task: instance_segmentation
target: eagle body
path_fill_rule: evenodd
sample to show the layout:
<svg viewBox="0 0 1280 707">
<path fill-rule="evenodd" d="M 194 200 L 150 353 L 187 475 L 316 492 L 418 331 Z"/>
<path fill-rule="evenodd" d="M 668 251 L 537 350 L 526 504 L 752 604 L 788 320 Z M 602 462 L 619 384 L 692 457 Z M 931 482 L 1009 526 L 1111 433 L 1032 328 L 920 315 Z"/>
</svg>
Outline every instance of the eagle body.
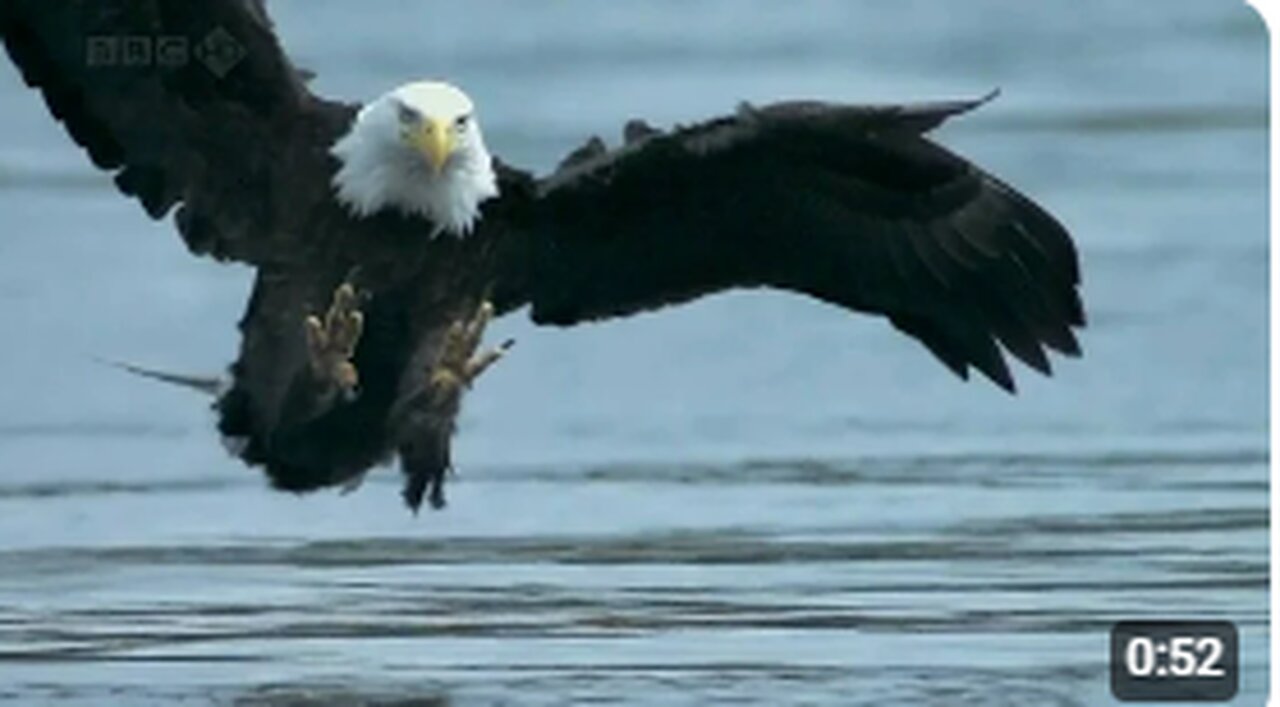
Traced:
<svg viewBox="0 0 1280 707">
<path fill-rule="evenodd" d="M 1030 198 L 929 138 L 934 127 L 989 100 L 872 106 L 814 102 L 743 105 L 730 114 L 665 131 L 631 120 L 615 148 L 593 137 L 546 176 L 515 169 L 488 153 L 473 103 L 460 90 L 441 82 L 409 83 L 362 106 L 330 100 L 312 94 L 279 45 L 261 0 L 4 0 L 0 5 L 0 36 L 15 64 L 89 158 L 155 219 L 170 214 L 191 253 L 255 267 L 256 277 L 240 327 L 241 348 L 216 407 L 219 429 L 243 461 L 263 469 L 275 487 L 296 492 L 352 484 L 373 466 L 398 458 L 405 477 L 404 499 L 415 511 L 425 498 L 440 506 L 455 422 L 465 391 L 501 351 L 475 352 L 488 317 L 526 309 L 537 324 L 567 326 L 652 310 L 733 288 L 777 288 L 887 320 L 963 379 L 974 369 L 1010 393 L 1015 389 L 1006 354 L 1047 375 L 1052 370 L 1048 352 L 1079 356 L 1075 332 L 1085 325 L 1077 250 L 1063 225 Z M 243 50 L 234 66 L 99 66 L 85 59 L 90 37 L 180 35 L 194 45 L 221 32 Z"/>
<path fill-rule="evenodd" d="M 399 453 L 415 490 L 407 494 L 415 507 L 421 502 L 424 479 L 437 491 L 450 464 L 449 445 L 457 412 L 456 405 L 435 410 L 431 401 L 418 399 L 450 325 L 472 313 L 494 290 L 503 229 L 502 211 L 516 202 L 515 194 L 531 189 L 527 181 L 512 173 L 507 185 L 514 199 L 490 208 L 495 217 L 468 228 L 466 237 L 441 232 L 440 225 L 394 207 L 364 215 L 335 199 L 333 188 L 313 190 L 270 228 L 289 257 L 260 265 L 241 326 L 241 355 L 231 368 L 231 389 L 216 402 L 220 431 L 244 461 L 263 468 L 277 488 L 299 492 L 348 483 Z M 324 404 L 321 385 L 306 367 L 306 343 L 297 325 L 307 316 L 323 310 L 335 288 L 348 281 L 361 293 L 365 328 L 352 362 L 361 375 L 359 393 L 343 405 Z M 341 161 L 324 146 L 338 144 L 353 128 L 357 114 L 347 106 L 329 105 L 337 118 L 330 131 L 308 143 L 306 173 L 327 176 L 330 183 L 342 170 Z"/>
</svg>

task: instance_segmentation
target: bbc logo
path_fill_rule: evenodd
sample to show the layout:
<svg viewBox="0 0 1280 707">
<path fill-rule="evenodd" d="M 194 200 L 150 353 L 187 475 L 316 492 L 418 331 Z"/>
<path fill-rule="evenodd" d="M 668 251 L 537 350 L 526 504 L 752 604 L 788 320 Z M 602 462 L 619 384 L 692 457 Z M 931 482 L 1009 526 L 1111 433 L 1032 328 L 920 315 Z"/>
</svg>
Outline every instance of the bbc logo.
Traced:
<svg viewBox="0 0 1280 707">
<path fill-rule="evenodd" d="M 142 68 L 156 66 L 164 68 L 179 68 L 190 64 L 190 43 L 186 37 L 178 36 L 151 37 L 147 36 L 96 36 L 88 38 L 86 49 L 87 64 L 92 67 L 115 67 Z"/>
<path fill-rule="evenodd" d="M 194 60 L 219 78 L 225 77 L 245 58 L 247 52 L 243 45 L 224 28 L 218 27 L 193 44 L 188 37 L 177 35 L 155 36 L 135 35 L 125 36 L 101 35 L 89 37 L 85 42 L 85 63 L 92 68 L 161 69 L 180 69 L 189 66 Z"/>
</svg>

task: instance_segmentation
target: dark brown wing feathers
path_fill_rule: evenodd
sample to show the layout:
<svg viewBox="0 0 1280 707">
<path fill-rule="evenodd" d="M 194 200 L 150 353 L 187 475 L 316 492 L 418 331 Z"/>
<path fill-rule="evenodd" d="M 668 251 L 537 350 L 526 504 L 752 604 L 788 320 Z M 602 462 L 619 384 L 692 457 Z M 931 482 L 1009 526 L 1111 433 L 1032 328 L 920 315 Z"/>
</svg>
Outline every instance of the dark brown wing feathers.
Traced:
<svg viewBox="0 0 1280 707">
<path fill-rule="evenodd" d="M 0 4 L 0 37 L 27 84 L 40 90 L 50 110 L 99 168 L 112 172 L 120 191 L 137 199 L 152 218 L 160 218 L 181 204 L 178 225 L 193 251 L 252 261 L 264 259 L 253 235 L 268 230 L 279 204 L 290 196 L 279 192 L 292 181 L 280 178 L 313 124 L 343 120 L 344 110 L 313 98 L 277 43 L 261 0 L 221 0 L 215 3 L 178 0 L 6 0 Z M 127 39 L 151 42 L 152 54 L 141 62 L 126 63 L 122 43 Z M 162 62 L 158 41 L 185 43 Z M 216 42 L 226 53 L 216 58 L 207 51 Z"/>
<path fill-rule="evenodd" d="M 1073 330 L 1084 325 L 1077 252 L 1065 228 L 1032 201 L 924 135 L 947 119 L 982 105 L 986 99 L 905 106 L 838 106 L 812 102 L 741 107 L 735 115 L 667 133 L 631 129 L 623 146 L 610 152 L 594 142 L 537 185 L 538 198 L 530 201 L 519 218 L 522 235 L 507 251 L 498 287 L 499 305 L 508 309 L 529 303 L 535 322 L 564 325 L 652 309 L 728 288 L 768 286 L 798 291 L 858 311 L 886 316 L 896 328 L 916 338 L 962 378 L 972 366 L 1006 389 L 1015 387 L 1001 348 L 1041 373 L 1051 373 L 1046 348 L 1074 356 L 1081 352 Z"/>
</svg>

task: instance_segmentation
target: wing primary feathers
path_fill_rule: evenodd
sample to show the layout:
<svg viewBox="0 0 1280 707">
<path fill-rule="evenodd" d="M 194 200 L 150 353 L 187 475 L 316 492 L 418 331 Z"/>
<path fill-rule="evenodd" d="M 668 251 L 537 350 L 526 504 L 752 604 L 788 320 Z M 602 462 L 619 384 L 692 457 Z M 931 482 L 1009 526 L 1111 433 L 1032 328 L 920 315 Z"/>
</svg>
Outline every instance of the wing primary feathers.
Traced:
<svg viewBox="0 0 1280 707">
<path fill-rule="evenodd" d="M 962 274 L 956 266 L 950 261 L 935 237 L 919 224 L 907 221 L 899 223 L 899 227 L 903 230 L 914 252 L 943 287 L 949 290 L 960 283 Z"/>
<path fill-rule="evenodd" d="M 929 319 L 907 315 L 895 315 L 890 317 L 891 324 L 900 331 L 923 343 L 928 350 L 949 369 L 963 380 L 969 380 L 969 359 L 957 345 L 933 322 Z"/>
<path fill-rule="evenodd" d="M 294 214 L 275 207 L 274 203 L 327 198 L 327 192 L 308 191 L 328 166 L 328 147 L 354 114 L 354 107 L 324 101 L 308 92 L 300 72 L 292 66 L 275 37 L 262 0 L 63 0 L 0 0 L 0 38 L 27 85 L 39 90 L 49 110 L 99 169 L 109 171 L 121 192 L 136 199 L 151 218 L 162 218 L 182 201 L 187 209 L 200 209 L 209 252 L 252 263 L 278 258 L 288 239 L 266 244 L 265 232 L 290 232 L 283 222 Z M 181 37 L 194 48 L 216 28 L 238 43 L 242 55 L 224 71 L 216 71 L 205 61 L 190 61 L 177 66 L 152 65 L 131 67 L 104 65 L 86 54 L 93 37 Z M 310 204 L 297 204 L 296 213 L 309 212 Z"/>
<path fill-rule="evenodd" d="M 1047 376 L 1053 369 L 1047 349 L 1074 357 L 1081 351 L 1073 329 L 1084 325 L 1077 252 L 1065 227 L 1031 200 L 925 136 L 947 119 L 979 108 L 999 95 L 995 91 L 979 99 L 892 106 L 847 106 L 810 102 L 743 105 L 734 114 L 661 133 L 635 121 L 624 129 L 625 145 L 611 151 L 593 140 L 570 156 L 558 171 L 538 182 L 519 217 L 519 260 L 503 259 L 499 281 L 506 308 L 528 301 L 535 322 L 566 325 L 657 308 L 732 287 L 772 286 L 801 292 L 856 311 L 886 316 L 895 328 L 921 341 L 948 369 L 965 378 L 971 365 L 1009 393 L 1016 390 L 1005 353 Z"/>
<path fill-rule="evenodd" d="M 1053 371 L 1049 350 L 1074 357 L 1081 349 L 1074 330 L 1086 322 L 1079 290 L 1078 254 L 1066 228 L 1033 201 L 926 136 L 947 119 L 977 109 L 999 96 L 996 90 L 978 99 L 903 105 L 840 105 L 812 101 L 741 106 L 734 113 L 662 132 L 636 120 L 623 127 L 624 144 L 612 151 L 595 138 L 574 152 L 553 172 L 507 199 L 506 225 L 513 231 L 497 260 L 496 290 L 506 311 L 528 303 L 535 323 L 565 326 L 667 306 L 726 289 L 768 286 L 797 291 L 859 312 L 882 315 L 901 331 L 921 341 L 947 368 L 964 377 L 972 365 L 1006 391 L 1015 390 L 1005 352 L 1043 374 Z"/>
</svg>

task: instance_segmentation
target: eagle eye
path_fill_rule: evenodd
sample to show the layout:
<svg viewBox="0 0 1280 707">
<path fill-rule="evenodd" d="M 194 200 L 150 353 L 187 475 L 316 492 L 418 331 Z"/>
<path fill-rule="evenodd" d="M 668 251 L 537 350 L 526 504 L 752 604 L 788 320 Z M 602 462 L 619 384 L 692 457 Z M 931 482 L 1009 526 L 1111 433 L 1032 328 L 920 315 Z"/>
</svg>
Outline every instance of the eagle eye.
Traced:
<svg viewBox="0 0 1280 707">
<path fill-rule="evenodd" d="M 414 124 L 421 122 L 422 116 L 418 111 L 402 102 L 397 102 L 396 104 L 400 121 L 405 124 Z"/>
<path fill-rule="evenodd" d="M 458 116 L 455 120 L 455 125 L 458 129 L 462 129 L 466 127 L 469 123 L 471 116 L 467 114 Z"/>
</svg>

